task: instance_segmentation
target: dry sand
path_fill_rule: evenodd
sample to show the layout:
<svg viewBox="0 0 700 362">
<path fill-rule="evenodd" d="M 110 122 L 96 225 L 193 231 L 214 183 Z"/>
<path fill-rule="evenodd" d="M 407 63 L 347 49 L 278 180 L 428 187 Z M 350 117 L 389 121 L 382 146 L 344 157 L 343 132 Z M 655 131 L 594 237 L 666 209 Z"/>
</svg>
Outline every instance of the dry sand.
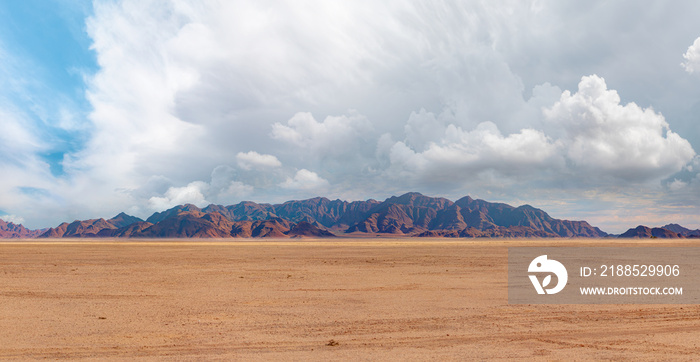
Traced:
<svg viewBox="0 0 700 362">
<path fill-rule="evenodd" d="M 612 241 L 540 240 L 486 240 L 474 241 L 438 239 L 362 240 L 343 239 L 335 241 L 246 241 L 224 242 L 190 241 L 146 241 L 0 242 L 0 359 L 86 358 L 90 359 L 259 360 L 453 360 L 494 358 L 691 360 L 698 358 L 700 339 L 700 306 L 692 305 L 509 305 L 507 301 L 507 246 L 609 245 Z M 655 245 L 647 242 L 615 244 L 620 245 Z M 674 244 L 689 246 L 691 241 Z"/>
</svg>

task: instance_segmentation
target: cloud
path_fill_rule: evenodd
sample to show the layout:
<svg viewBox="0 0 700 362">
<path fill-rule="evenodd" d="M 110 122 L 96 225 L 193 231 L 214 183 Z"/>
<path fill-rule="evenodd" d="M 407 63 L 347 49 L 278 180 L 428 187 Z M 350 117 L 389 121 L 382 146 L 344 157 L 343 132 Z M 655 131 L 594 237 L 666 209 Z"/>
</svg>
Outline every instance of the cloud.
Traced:
<svg viewBox="0 0 700 362">
<path fill-rule="evenodd" d="M 9 223 L 13 223 L 18 225 L 22 224 L 26 221 L 23 217 L 14 215 L 10 215 L 4 214 L 6 215 L 0 215 L 0 220 L 2 220 Z"/>
<path fill-rule="evenodd" d="M 609 90 L 603 78 L 593 75 L 583 77 L 578 86 L 578 92 L 574 94 L 568 91 L 563 92 L 559 101 L 551 107 L 544 110 L 545 117 L 557 134 L 560 134 L 567 158 L 582 176 L 593 172 L 600 176 L 608 175 L 628 181 L 642 181 L 661 178 L 679 170 L 695 156 L 695 152 L 689 142 L 670 130 L 669 126 L 664 117 L 650 108 L 642 108 L 634 103 L 620 104 L 620 98 L 616 90 Z"/>
<path fill-rule="evenodd" d="M 689 46 L 686 52 L 683 56 L 685 61 L 681 64 L 688 73 L 700 72 L 700 37 L 698 37 L 691 46 Z"/>
<path fill-rule="evenodd" d="M 666 199 L 669 203 L 674 203 L 678 205 L 686 203 L 689 200 L 694 200 L 700 192 L 700 156 L 696 156 L 693 160 L 686 165 L 682 170 L 671 175 L 666 179 L 662 181 L 662 185 L 667 192 Z M 696 204 L 692 205 L 700 210 L 700 207 L 695 206 Z"/>
<path fill-rule="evenodd" d="M 245 197 L 249 195 L 254 191 L 254 187 L 243 183 L 238 181 L 231 181 L 227 188 L 221 190 L 218 196 L 219 200 L 225 200 L 232 199 L 240 201 Z M 224 202 L 224 204 L 231 204 L 231 202 Z"/>
<path fill-rule="evenodd" d="M 231 204 L 253 193 L 254 187 L 245 183 L 235 179 L 238 175 L 232 167 L 221 165 L 212 170 L 210 182 L 200 181 L 191 182 L 185 186 L 169 186 L 165 192 L 148 198 L 147 210 L 152 211 L 161 211 L 177 205 L 188 203 L 201 207 L 205 206 L 211 203 Z M 150 192 L 158 192 L 157 190 L 162 187 L 163 183 L 169 183 L 169 181 L 161 177 L 154 179 L 152 183 L 153 187 L 149 187 Z M 142 188 L 137 191 L 142 197 L 149 191 Z"/>
<path fill-rule="evenodd" d="M 215 168 L 212 172 L 209 193 L 209 198 L 214 202 L 222 204 L 230 204 L 240 201 L 254 192 L 254 186 L 247 184 L 239 179 L 240 175 L 232 167 L 221 165 Z"/>
<path fill-rule="evenodd" d="M 449 124 L 438 142 L 431 142 L 423 152 L 417 152 L 403 142 L 396 142 L 389 151 L 389 156 L 392 166 L 389 170 L 405 176 L 407 171 L 428 182 L 447 182 L 458 184 L 477 177 L 480 172 L 495 170 L 505 175 L 514 174 L 534 173 L 543 168 L 556 167 L 562 163 L 558 156 L 558 147 L 544 133 L 529 128 L 516 133 L 504 136 L 493 122 L 483 122 L 472 131 L 464 131 L 462 128 Z"/>
<path fill-rule="evenodd" d="M 677 191 L 682 189 L 688 186 L 688 183 L 678 179 L 675 179 L 667 185 L 671 191 Z"/>
<path fill-rule="evenodd" d="M 54 195 L 54 191 L 61 186 L 61 182 L 52 175 L 49 164 L 43 159 L 41 155 L 49 152 L 49 147 L 31 127 L 31 123 L 23 113 L 12 106 L 3 103 L 0 96 L 0 153 L 0 169 L 2 173 L 0 180 L 0 206 L 10 216 L 0 217 L 8 221 L 16 222 L 20 216 L 9 218 L 13 215 L 22 215 L 21 224 L 26 218 L 28 227 L 35 227 L 43 225 L 37 220 L 44 220 L 52 215 L 66 215 L 61 209 L 55 207 L 59 198 Z M 41 192 L 33 192 L 29 190 L 41 190 Z"/>
<path fill-rule="evenodd" d="M 4 110 L 0 103 L 0 128 L 3 130 L 0 133 L 0 154 L 2 157 L 0 163 L 6 163 L 25 164 L 35 157 L 37 153 L 48 149 L 31 129 L 27 127 L 30 122 L 19 112 L 15 110 Z"/>
<path fill-rule="evenodd" d="M 297 147 L 315 152 L 321 152 L 333 154 L 346 153 L 350 148 L 362 151 L 357 144 L 373 134 L 373 127 L 366 117 L 356 112 L 351 112 L 347 115 L 335 116 L 328 116 L 321 122 L 316 121 L 312 114 L 307 112 L 301 112 L 296 114 L 284 125 L 278 122 L 272 125 L 271 138 L 286 142 Z"/>
<path fill-rule="evenodd" d="M 195 4 L 187 2 L 160 3 L 130 1 L 98 3 L 88 26 L 101 69 L 90 81 L 89 98 L 95 110 L 91 116 L 97 130 L 85 151 L 69 157 L 68 169 L 110 187 L 136 188 L 154 175 L 165 175 L 177 186 L 205 179 L 216 165 L 235 163 L 243 171 L 238 180 L 260 192 L 285 182 L 269 171 L 282 168 L 323 170 L 328 183 L 350 189 L 386 185 L 385 177 L 392 172 L 412 175 L 427 182 L 434 176 L 448 182 L 452 176 L 462 183 L 476 175 L 493 172 L 511 177 L 543 178 L 545 173 L 590 174 L 590 170 L 628 180 L 657 177 L 674 169 L 688 152 L 679 136 L 667 128 L 627 127 L 623 132 L 634 131 L 623 143 L 630 146 L 640 137 L 651 137 L 648 147 L 626 147 L 631 156 L 621 154 L 621 149 L 611 150 L 613 159 L 603 159 L 603 149 L 595 149 L 596 142 L 613 147 L 612 140 L 573 138 L 563 125 L 542 116 L 541 107 L 552 107 L 552 96 L 561 91 L 547 83 L 534 87 L 528 101 L 523 97 L 526 71 L 514 72 L 514 59 L 546 44 L 535 41 L 548 26 L 563 26 L 552 16 L 555 11 L 570 12 L 571 8 L 531 7 L 527 4 L 511 4 L 509 11 L 479 3 L 427 5 L 418 1 L 404 4 L 399 12 L 394 4 L 376 4 L 369 8 L 355 4 L 316 4 L 313 13 L 287 2 L 270 9 L 265 4 L 238 2 Z M 593 149 L 598 163 L 583 158 L 583 152 Z M 392 177 L 392 186 L 402 180 Z M 566 44 L 550 43 L 559 49 Z"/>
<path fill-rule="evenodd" d="M 250 170 L 256 168 L 273 168 L 282 166 L 281 162 L 273 155 L 260 154 L 254 151 L 250 151 L 246 153 L 240 152 L 236 155 L 238 166 L 245 170 Z"/>
<path fill-rule="evenodd" d="M 205 198 L 204 193 L 208 192 L 209 185 L 200 181 L 195 181 L 183 187 L 172 187 L 167 190 L 164 196 L 160 197 L 151 197 L 149 200 L 150 208 L 154 210 L 164 210 L 175 206 L 189 203 L 199 207 L 203 207 L 210 203 Z"/>
<path fill-rule="evenodd" d="M 280 184 L 280 187 L 287 189 L 302 190 L 306 190 L 321 191 L 329 186 L 329 182 L 318 175 L 314 172 L 304 169 L 300 169 L 302 170 L 297 171 L 294 178 L 288 177 L 284 182 Z"/>
<path fill-rule="evenodd" d="M 214 202 L 207 199 L 225 201 L 222 203 L 227 205 L 234 203 L 230 200 L 235 200 L 242 201 L 241 198 L 251 194 L 254 188 L 239 181 L 231 181 L 226 184 L 222 188 L 218 189 L 207 183 L 202 181 L 196 181 L 182 187 L 171 187 L 161 196 L 154 196 L 148 199 L 148 209 L 154 211 L 160 211 L 171 208 L 178 205 L 188 204 L 193 204 L 199 207 L 203 207 Z"/>
<path fill-rule="evenodd" d="M 528 128 L 504 135 L 494 122 L 482 122 L 470 131 L 450 123 L 444 127 L 436 116 L 423 110 L 410 116 L 405 128 L 406 140 L 394 142 L 388 134 L 378 140 L 379 157 L 388 157 L 391 165 L 385 175 L 417 180 L 422 184 L 458 185 L 484 176 L 516 179 L 541 182 L 583 186 L 608 185 L 612 182 L 621 187 L 629 182 L 642 183 L 652 180 L 660 180 L 679 170 L 694 158 L 695 152 L 689 142 L 672 131 L 662 115 L 649 108 L 644 109 L 633 103 L 622 105 L 616 90 L 609 90 L 603 78 L 594 75 L 582 77 L 576 93 L 562 92 L 558 101 L 541 110 L 543 130 Z"/>
<path fill-rule="evenodd" d="M 446 127 L 443 121 L 439 120 L 440 117 L 431 112 L 426 111 L 423 107 L 420 111 L 411 113 L 407 122 L 404 128 L 406 144 L 414 148 L 422 151 L 433 142 L 443 136 L 446 130 Z"/>
<path fill-rule="evenodd" d="M 367 174 L 372 169 L 377 167 L 376 153 L 377 132 L 368 118 L 356 111 L 351 110 L 344 114 L 327 116 L 321 121 L 317 121 L 310 112 L 301 112 L 297 113 L 285 123 L 277 122 L 271 125 L 269 137 L 281 151 L 277 152 L 285 165 L 289 165 L 299 169 L 320 169 L 332 179 L 332 183 L 346 190 L 359 187 L 363 183 L 367 181 Z"/>
</svg>

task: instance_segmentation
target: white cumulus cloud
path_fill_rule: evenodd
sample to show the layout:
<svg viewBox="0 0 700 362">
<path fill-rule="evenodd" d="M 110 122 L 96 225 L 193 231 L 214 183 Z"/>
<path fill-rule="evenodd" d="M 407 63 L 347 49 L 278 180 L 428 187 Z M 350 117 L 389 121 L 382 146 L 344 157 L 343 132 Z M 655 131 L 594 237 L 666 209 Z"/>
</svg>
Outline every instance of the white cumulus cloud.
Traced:
<svg viewBox="0 0 700 362">
<path fill-rule="evenodd" d="M 687 50 L 683 56 L 685 61 L 681 64 L 688 73 L 700 72 L 700 38 L 699 36 Z"/>
<path fill-rule="evenodd" d="M 254 187 L 243 183 L 239 181 L 231 181 L 227 187 L 223 189 L 219 192 L 218 199 L 223 200 L 234 199 L 232 200 L 242 201 L 242 198 L 246 197 L 254 191 Z M 223 204 L 231 204 L 231 202 L 225 202 L 224 200 Z"/>
<path fill-rule="evenodd" d="M 452 124 L 444 125 L 436 116 L 423 110 L 410 116 L 405 127 L 405 141 L 393 141 L 391 135 L 384 135 L 377 140 L 377 157 L 388 159 L 390 166 L 384 174 L 398 180 L 419 180 L 423 184 L 437 183 L 456 186 L 488 174 L 523 181 L 530 180 L 571 186 L 584 181 L 590 187 L 589 181 L 617 179 L 614 183 L 622 186 L 630 182 L 643 183 L 652 180 L 659 180 L 682 169 L 696 154 L 689 142 L 671 130 L 664 117 L 650 108 L 642 108 L 633 103 L 622 105 L 617 91 L 608 89 L 603 78 L 593 75 L 582 77 L 577 92 L 561 91 L 559 99 L 540 110 L 542 129 L 524 128 L 517 132 L 504 133 L 495 122 L 482 122 L 471 130 Z"/>
<path fill-rule="evenodd" d="M 329 186 L 329 182 L 321 177 L 316 173 L 305 169 L 300 169 L 302 170 L 298 170 L 293 178 L 289 177 L 279 185 L 285 189 L 308 190 L 317 190 L 321 191 Z"/>
<path fill-rule="evenodd" d="M 373 133 L 373 128 L 367 118 L 356 112 L 351 112 L 347 115 L 335 116 L 329 116 L 319 123 L 310 112 L 301 112 L 296 114 L 284 124 L 278 122 L 272 125 L 271 138 L 280 140 L 301 148 L 316 151 L 329 152 L 334 154 L 346 152 L 348 147 L 357 148 L 359 142 L 365 139 Z"/>
<path fill-rule="evenodd" d="M 170 186 L 163 192 L 158 192 L 158 188 L 163 188 L 163 184 L 171 183 L 167 179 L 157 178 L 152 180 L 153 186 L 139 190 L 136 192 L 142 194 L 146 193 L 157 194 L 148 198 L 146 209 L 150 211 L 161 211 L 177 205 L 188 203 L 201 207 L 205 206 L 211 203 L 215 203 L 227 205 L 240 201 L 254 192 L 254 187 L 237 179 L 237 173 L 231 166 L 219 165 L 212 171 L 210 181 L 194 181 L 189 183 L 185 186 Z"/>
<path fill-rule="evenodd" d="M 172 187 L 168 189 L 162 197 L 151 197 L 149 200 L 150 207 L 154 210 L 164 210 L 178 205 L 187 204 L 193 204 L 199 207 L 205 206 L 210 203 L 205 198 L 204 194 L 208 191 L 209 186 L 207 183 L 200 181 L 195 181 L 183 187 Z"/>
<path fill-rule="evenodd" d="M 642 181 L 648 179 L 661 178 L 679 170 L 695 156 L 695 152 L 689 142 L 672 131 L 663 116 L 650 108 L 642 108 L 634 103 L 620 104 L 620 98 L 616 90 L 609 90 L 603 78 L 594 75 L 581 78 L 576 94 L 564 90 L 559 101 L 543 112 L 553 130 L 560 135 L 566 157 L 581 174 L 596 173 L 600 175 L 608 175 L 632 181 Z"/>
<path fill-rule="evenodd" d="M 274 155 L 260 154 L 254 151 L 251 151 L 246 153 L 240 152 L 236 155 L 238 166 L 245 170 L 251 170 L 257 168 L 272 168 L 279 167 L 282 165 L 280 161 Z"/>
<path fill-rule="evenodd" d="M 447 126 L 443 135 L 437 142 L 431 142 L 424 151 L 418 152 L 403 142 L 396 142 L 391 148 L 389 155 L 393 168 L 391 172 L 409 171 L 416 174 L 421 178 L 435 180 L 451 180 L 455 183 L 471 178 L 483 171 L 495 170 L 504 174 L 520 174 L 533 173 L 542 168 L 556 167 L 562 163 L 557 154 L 558 146 L 542 132 L 531 129 L 524 129 L 517 133 L 504 136 L 494 123 L 485 122 L 478 125 L 474 130 L 468 131 L 451 124 Z M 397 170 L 397 165 L 402 170 Z"/>
</svg>

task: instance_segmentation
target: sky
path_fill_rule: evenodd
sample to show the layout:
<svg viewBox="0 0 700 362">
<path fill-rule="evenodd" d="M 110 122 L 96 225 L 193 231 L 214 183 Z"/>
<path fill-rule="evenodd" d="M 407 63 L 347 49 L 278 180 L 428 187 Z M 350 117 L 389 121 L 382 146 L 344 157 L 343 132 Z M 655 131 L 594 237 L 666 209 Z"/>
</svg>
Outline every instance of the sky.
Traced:
<svg viewBox="0 0 700 362">
<path fill-rule="evenodd" d="M 141 217 L 184 203 L 231 205 L 245 200 L 274 203 L 320 196 L 348 201 L 385 198 L 411 191 L 456 200 L 467 195 L 489 201 L 539 207 L 558 219 L 586 220 L 607 232 L 620 233 L 636 225 L 660 226 L 671 222 L 700 229 L 700 11 L 699 1 L 377 1 L 97 0 L 0 1 L 0 218 L 32 228 L 53 227 L 64 221 L 114 216 L 121 211 Z"/>
</svg>

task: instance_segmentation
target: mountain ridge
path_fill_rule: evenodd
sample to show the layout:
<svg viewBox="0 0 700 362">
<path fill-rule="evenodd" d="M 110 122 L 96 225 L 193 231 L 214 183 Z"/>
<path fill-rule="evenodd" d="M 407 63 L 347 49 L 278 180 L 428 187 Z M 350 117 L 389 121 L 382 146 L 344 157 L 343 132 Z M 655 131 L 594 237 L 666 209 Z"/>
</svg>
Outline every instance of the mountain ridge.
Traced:
<svg viewBox="0 0 700 362">
<path fill-rule="evenodd" d="M 553 218 L 543 210 L 528 205 L 514 206 L 503 203 L 494 203 L 466 196 L 454 201 L 445 198 L 425 196 L 415 191 L 398 196 L 392 196 L 383 201 L 374 200 L 356 201 L 331 200 L 324 197 L 288 201 L 278 204 L 259 203 L 244 201 L 228 206 L 212 204 L 202 208 L 192 204 L 178 205 L 166 210 L 154 213 L 145 220 L 121 212 L 110 220 L 103 218 L 65 222 L 53 228 L 33 231 L 10 223 L 0 222 L 0 238 L 64 238 L 99 237 L 122 238 L 230 238 L 253 237 L 297 238 L 304 237 L 364 236 L 459 237 L 467 238 L 482 237 L 516 238 L 521 237 L 606 237 L 610 235 L 584 221 L 564 220 Z M 660 228 L 637 227 L 624 233 L 618 237 L 687 237 L 700 236 L 700 230 L 690 230 L 676 224 L 670 224 Z"/>
<path fill-rule="evenodd" d="M 515 207 L 501 203 L 492 203 L 466 196 L 454 202 L 445 198 L 426 196 L 416 192 L 411 192 L 398 196 L 392 196 L 383 201 L 371 199 L 360 201 L 331 200 L 322 196 L 303 200 L 292 200 L 279 204 L 258 203 L 247 201 L 227 206 L 212 204 L 202 208 L 192 204 L 178 205 L 166 210 L 154 213 L 145 220 L 122 213 L 110 219 L 103 218 L 65 222 L 41 232 L 36 232 L 30 237 L 51 238 L 109 237 L 116 238 L 224 238 L 249 237 L 322 237 L 372 235 L 470 237 L 604 237 L 608 234 L 584 221 L 575 221 L 554 219 L 542 210 L 526 205 Z M 24 232 L 22 237 L 29 237 L 29 232 Z"/>
</svg>

